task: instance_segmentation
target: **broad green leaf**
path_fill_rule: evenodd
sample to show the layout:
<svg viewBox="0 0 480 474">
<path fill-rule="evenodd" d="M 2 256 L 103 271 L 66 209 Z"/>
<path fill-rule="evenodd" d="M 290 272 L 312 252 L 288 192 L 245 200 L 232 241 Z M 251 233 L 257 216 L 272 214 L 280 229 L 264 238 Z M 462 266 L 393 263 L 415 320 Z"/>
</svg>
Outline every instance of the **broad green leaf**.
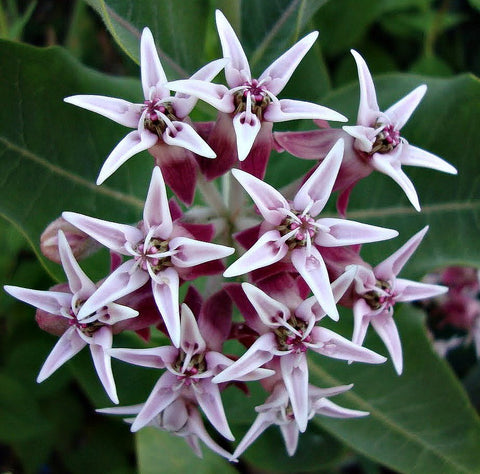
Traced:
<svg viewBox="0 0 480 474">
<path fill-rule="evenodd" d="M 219 472 L 227 474 L 238 472 L 229 462 L 209 450 L 205 445 L 201 444 L 203 455 L 203 459 L 198 458 L 186 443 L 185 439 L 174 435 L 170 433 L 147 427 L 138 432 L 136 436 L 138 470 L 139 474 L 156 474 L 160 472 L 182 473 L 193 472 L 200 474 L 214 474 Z"/>
<path fill-rule="evenodd" d="M 396 376 L 390 361 L 381 366 L 370 366 L 357 363 L 350 365 L 323 357 L 310 358 L 310 371 L 312 383 L 322 387 L 354 383 L 353 389 L 340 397 L 335 397 L 335 402 L 345 406 L 370 412 L 369 417 L 349 420 L 338 420 L 317 416 L 314 421 L 361 453 L 399 472 L 412 474 L 445 473 L 467 473 L 478 472 L 480 468 L 480 422 L 460 384 L 445 363 L 434 354 L 425 331 L 421 314 L 410 307 L 397 311 L 395 317 L 402 340 L 405 366 L 402 376 Z M 376 337 L 369 337 L 365 346 L 384 354 L 385 348 Z"/>
<path fill-rule="evenodd" d="M 95 180 L 101 166 L 112 149 L 129 130 L 105 118 L 63 102 L 63 98 L 70 95 L 86 93 L 114 96 L 137 102 L 142 99 L 141 88 L 138 81 L 108 77 L 81 66 L 60 48 L 41 49 L 1 40 L 2 74 L 0 78 L 0 99 L 3 105 L 0 111 L 0 174 L 0 214 L 18 228 L 35 250 L 50 271 L 63 276 L 58 266 L 44 260 L 39 253 L 39 237 L 44 228 L 65 210 L 73 211 L 122 222 L 135 222 L 140 218 L 153 160 L 144 156 L 135 156 L 102 186 L 95 186 Z"/>
</svg>

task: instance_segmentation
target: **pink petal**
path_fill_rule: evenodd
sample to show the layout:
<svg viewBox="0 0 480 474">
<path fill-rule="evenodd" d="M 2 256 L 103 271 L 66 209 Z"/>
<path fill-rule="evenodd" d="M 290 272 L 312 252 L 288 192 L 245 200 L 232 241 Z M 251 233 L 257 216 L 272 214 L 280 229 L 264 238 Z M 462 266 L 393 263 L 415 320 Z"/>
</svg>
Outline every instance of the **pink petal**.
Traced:
<svg viewBox="0 0 480 474">
<path fill-rule="evenodd" d="M 309 408 L 308 399 L 308 371 L 307 360 L 305 354 L 299 354 L 294 353 L 281 357 L 280 361 L 282 376 L 286 389 L 289 395 L 290 401 L 297 425 L 300 432 L 305 432 L 308 421 L 308 412 Z"/>
<path fill-rule="evenodd" d="M 164 142 L 170 145 L 178 146 L 184 148 L 204 157 L 211 158 L 215 158 L 216 154 L 189 124 L 185 122 L 174 121 L 173 124 L 175 128 L 175 135 L 170 128 L 167 128 L 162 136 Z"/>
<path fill-rule="evenodd" d="M 401 247 L 386 259 L 375 267 L 373 271 L 377 279 L 381 279 L 385 281 L 390 281 L 394 276 L 398 275 L 406 263 L 417 249 L 430 227 L 426 226 L 424 228 L 413 236 Z"/>
<path fill-rule="evenodd" d="M 158 136 L 145 130 L 142 132 L 135 130 L 126 135 L 113 150 L 107 158 L 100 171 L 96 184 L 100 185 L 109 177 L 124 163 L 130 158 L 136 154 L 149 148 L 155 145 L 158 140 Z"/>
<path fill-rule="evenodd" d="M 457 169 L 444 160 L 433 154 L 409 144 L 404 153 L 400 154 L 400 160 L 402 165 L 423 167 L 433 169 L 451 174 L 457 174 Z"/>
<path fill-rule="evenodd" d="M 51 291 L 36 290 L 13 286 L 5 285 L 4 290 L 12 296 L 28 304 L 54 315 L 62 315 L 62 308 L 68 311 L 71 307 L 72 297 L 71 293 Z"/>
<path fill-rule="evenodd" d="M 217 244 L 199 241 L 185 237 L 174 237 L 169 243 L 169 249 L 177 252 L 171 257 L 172 265 L 183 268 L 187 268 L 214 260 L 220 259 L 233 254 L 235 250 L 232 248 Z"/>
<path fill-rule="evenodd" d="M 321 255 L 314 246 L 308 256 L 305 248 L 294 249 L 291 253 L 291 257 L 292 263 L 310 288 L 321 306 L 330 317 L 335 320 L 339 320 L 339 315 L 336 306 L 331 287 L 327 270 L 325 264 Z"/>
<path fill-rule="evenodd" d="M 94 95 L 75 95 L 64 99 L 65 102 L 75 105 L 102 115 L 122 125 L 132 128 L 137 128 L 142 112 L 142 106 L 139 104 L 133 104 L 124 100 L 116 98 Z"/>
<path fill-rule="evenodd" d="M 79 352 L 87 343 L 78 335 L 76 327 L 72 326 L 62 335 L 50 353 L 42 367 L 36 381 L 40 383 L 46 379 L 62 365 Z"/>
<path fill-rule="evenodd" d="M 289 203 L 275 188 L 250 174 L 237 169 L 232 169 L 232 173 L 251 197 L 264 219 L 274 225 L 279 225 L 286 217 L 286 211 L 290 210 Z"/>
<path fill-rule="evenodd" d="M 401 375 L 403 368 L 403 360 L 401 343 L 398 331 L 392 316 L 386 313 L 382 313 L 372 318 L 370 322 L 377 333 L 384 343 L 392 359 L 396 372 Z"/>
<path fill-rule="evenodd" d="M 217 29 L 221 44 L 224 58 L 229 58 L 230 60 L 225 69 L 225 75 L 227 83 L 231 89 L 244 84 L 244 82 L 251 79 L 249 64 L 242 47 L 233 29 L 223 14 L 220 10 L 216 10 L 216 21 Z"/>
<path fill-rule="evenodd" d="M 325 218 L 317 220 L 317 223 L 328 228 L 328 231 L 319 231 L 314 239 L 317 245 L 328 247 L 352 245 L 380 241 L 389 239 L 398 236 L 398 232 L 394 230 L 356 222 L 349 220 L 334 218 Z"/>
<path fill-rule="evenodd" d="M 269 332 L 259 337 L 243 356 L 212 379 L 212 382 L 219 383 L 235 380 L 243 379 L 246 375 L 259 368 L 274 357 L 273 351 L 276 350 L 277 344 L 275 333 Z"/>
<path fill-rule="evenodd" d="M 341 114 L 329 108 L 312 103 L 303 101 L 288 99 L 280 99 L 282 100 L 272 102 L 266 109 L 263 115 L 263 119 L 272 122 L 282 122 L 291 120 L 308 119 L 319 119 L 346 122 L 348 119 Z"/>
<path fill-rule="evenodd" d="M 96 372 L 104 388 L 112 402 L 118 404 L 119 402 L 111 366 L 111 358 L 107 351 L 112 347 L 112 333 L 110 328 L 104 326 L 99 329 L 93 334 L 90 349 Z"/>
<path fill-rule="evenodd" d="M 413 112 L 415 110 L 425 94 L 427 90 L 427 85 L 420 85 L 406 96 L 387 109 L 384 113 L 390 119 L 396 130 L 400 130 L 408 120 Z"/>
<path fill-rule="evenodd" d="M 234 437 L 228 425 L 220 395 L 220 391 L 218 385 L 208 380 L 204 379 L 192 384 L 193 389 L 197 400 L 204 413 L 210 422 L 221 435 L 230 440 L 233 441 Z"/>
<path fill-rule="evenodd" d="M 261 127 L 261 122 L 249 109 L 248 112 L 243 112 L 234 116 L 233 121 L 233 126 L 235 131 L 236 137 L 238 159 L 243 162 L 248 155 L 259 132 Z M 248 106 L 248 100 L 247 102 L 247 108 Z"/>
<path fill-rule="evenodd" d="M 265 87 L 274 95 L 278 95 L 289 80 L 300 62 L 313 45 L 318 36 L 318 32 L 315 31 L 304 37 L 284 53 L 269 66 L 262 74 L 259 79 L 260 82 L 265 80 Z"/>
<path fill-rule="evenodd" d="M 293 203 L 295 210 L 302 211 L 308 208 L 310 216 L 316 216 L 321 212 L 329 198 L 331 193 L 339 170 L 342 162 L 344 147 L 343 139 L 339 139 L 325 158 L 315 171 L 302 186 L 295 196 Z"/>
<path fill-rule="evenodd" d="M 356 62 L 358 72 L 360 88 L 360 101 L 357 119 L 357 125 L 372 126 L 378 117 L 379 108 L 377 102 L 375 89 L 372 78 L 366 63 L 359 53 L 354 50 L 350 50 Z"/>
<path fill-rule="evenodd" d="M 448 287 L 438 285 L 421 283 L 402 279 L 396 279 L 395 284 L 395 289 L 398 294 L 395 298 L 397 302 L 404 302 L 421 300 L 437 296 L 445 293 L 448 291 Z"/>
<path fill-rule="evenodd" d="M 146 367 L 162 369 L 174 363 L 178 356 L 179 351 L 175 347 L 169 346 L 162 346 L 160 347 L 141 349 L 132 349 L 114 348 L 109 350 L 108 352 L 110 356 L 130 364 Z"/>
<path fill-rule="evenodd" d="M 69 222 L 108 248 L 116 252 L 127 256 L 130 253 L 125 249 L 125 245 L 128 241 L 131 245 L 135 245 L 144 239 L 144 233 L 137 228 L 129 225 L 120 224 L 95 218 L 72 212 L 63 212 L 62 217 Z"/>
<path fill-rule="evenodd" d="M 101 308 L 136 290 L 145 284 L 149 279 L 148 273 L 138 268 L 132 272 L 132 267 L 137 263 L 132 259 L 123 264 L 106 279 L 96 291 L 82 306 L 77 316 L 79 320 L 87 317 Z"/>
<path fill-rule="evenodd" d="M 152 34 L 149 28 L 144 28 L 141 36 L 140 53 L 141 75 L 143 92 L 145 99 L 153 99 L 150 95 L 152 88 L 159 89 L 164 86 L 167 81 L 165 74 L 160 62 Z M 160 98 L 157 95 L 156 98 Z"/>
<path fill-rule="evenodd" d="M 159 167 L 154 167 L 151 180 L 145 203 L 143 215 L 144 221 L 148 230 L 156 226 L 155 237 L 159 237 L 162 239 L 167 240 L 172 234 L 173 227 L 165 185 L 162 174 Z"/>
<path fill-rule="evenodd" d="M 288 247 L 285 243 L 280 243 L 280 235 L 278 231 L 275 230 L 264 233 L 252 247 L 226 270 L 223 275 L 226 277 L 231 277 L 244 274 L 256 269 L 261 268 L 281 260 L 288 252 Z"/>
</svg>

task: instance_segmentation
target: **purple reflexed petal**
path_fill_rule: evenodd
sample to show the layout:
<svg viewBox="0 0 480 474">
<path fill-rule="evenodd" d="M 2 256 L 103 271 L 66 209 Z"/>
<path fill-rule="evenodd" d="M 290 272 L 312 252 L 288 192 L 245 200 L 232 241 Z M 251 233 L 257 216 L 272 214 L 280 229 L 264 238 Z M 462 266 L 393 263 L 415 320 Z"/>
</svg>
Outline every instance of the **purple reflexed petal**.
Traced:
<svg viewBox="0 0 480 474">
<path fill-rule="evenodd" d="M 141 411 L 137 416 L 131 427 L 131 431 L 133 432 L 137 431 L 148 423 L 157 415 L 161 412 L 177 398 L 179 394 L 176 390 L 175 392 L 173 388 L 178 382 L 176 376 L 166 371 L 160 378 L 154 387 L 150 395 L 144 405 Z"/>
<path fill-rule="evenodd" d="M 372 310 L 363 298 L 359 298 L 353 305 L 354 322 L 354 327 L 352 339 L 352 342 L 359 345 L 362 345 L 366 335 L 366 333 L 370 323 Z"/>
<path fill-rule="evenodd" d="M 201 156 L 209 158 L 215 158 L 216 154 L 189 124 L 184 122 L 174 121 L 173 124 L 175 128 L 175 134 L 173 134 L 171 129 L 167 127 L 162 136 L 165 143 L 181 147 L 191 151 Z"/>
<path fill-rule="evenodd" d="M 236 137 L 238 159 L 243 162 L 248 155 L 259 132 L 261 127 L 261 122 L 256 116 L 250 112 L 243 112 L 234 116 L 233 121 L 233 126 L 235 131 Z"/>
<path fill-rule="evenodd" d="M 169 249 L 176 252 L 171 258 L 173 265 L 182 268 L 187 268 L 207 262 L 223 258 L 234 253 L 234 249 L 232 248 L 217 244 L 199 241 L 185 237 L 174 237 L 169 243 Z"/>
<path fill-rule="evenodd" d="M 144 28 L 141 36 L 140 55 L 141 72 L 142 86 L 145 99 L 151 99 L 154 97 L 150 97 L 150 92 L 152 88 L 156 89 L 162 87 L 167 81 L 166 77 L 160 62 L 152 34 L 149 28 Z M 161 92 L 169 94 L 167 90 Z M 159 98 L 157 94 L 154 98 Z"/>
<path fill-rule="evenodd" d="M 369 412 L 344 408 L 336 404 L 325 398 L 322 398 L 313 404 L 313 408 L 317 414 L 323 415 L 328 417 L 344 419 L 358 417 L 368 416 Z"/>
<path fill-rule="evenodd" d="M 143 239 L 144 235 L 138 228 L 131 226 L 98 219 L 73 212 L 63 212 L 62 217 L 69 222 L 108 248 L 118 253 L 125 255 L 129 254 L 125 248 L 125 243 L 128 242 L 132 245 L 135 245 Z"/>
<path fill-rule="evenodd" d="M 230 93 L 228 88 L 223 85 L 192 79 L 188 79 L 184 80 L 178 80 L 167 83 L 166 86 L 171 90 L 179 92 L 196 97 L 206 102 L 211 105 L 219 111 L 227 113 L 232 113 L 235 109 L 233 97 Z"/>
<path fill-rule="evenodd" d="M 225 76 L 229 87 L 233 88 L 244 84 L 244 82 L 250 80 L 251 76 L 249 64 L 242 47 L 233 29 L 223 14 L 220 10 L 216 10 L 216 21 L 217 29 L 221 44 L 224 58 L 229 58 L 230 60 L 225 69 Z"/>
<path fill-rule="evenodd" d="M 396 372 L 401 375 L 403 368 L 403 360 L 401 343 L 398 331 L 392 316 L 386 312 L 385 312 L 372 318 L 370 322 L 377 333 L 384 343 L 392 359 Z"/>
<path fill-rule="evenodd" d="M 372 78 L 366 63 L 359 53 L 354 50 L 350 50 L 356 62 L 358 72 L 360 88 L 360 101 L 357 119 L 357 124 L 359 125 L 372 126 L 378 117 L 379 108 L 378 106 L 375 89 Z"/>
<path fill-rule="evenodd" d="M 280 235 L 278 231 L 273 230 L 264 233 L 250 249 L 235 262 L 227 268 L 223 275 L 226 277 L 231 277 L 241 275 L 256 269 L 264 267 L 279 261 L 288 253 L 288 247 L 285 243 L 280 243 Z"/>
<path fill-rule="evenodd" d="M 274 357 L 273 351 L 276 350 L 277 343 L 275 334 L 269 332 L 259 337 L 243 356 L 211 380 L 215 383 L 220 383 L 232 380 L 238 380 L 238 378 L 242 378 L 247 374 L 259 368 Z"/>
<path fill-rule="evenodd" d="M 344 144 L 343 140 L 339 139 L 325 158 L 315 171 L 301 187 L 295 196 L 293 203 L 296 210 L 301 211 L 309 208 L 309 214 L 314 217 L 321 212 L 329 198 L 331 193 L 342 162 L 344 148 Z"/>
<path fill-rule="evenodd" d="M 129 307 L 114 303 L 110 303 L 108 306 L 108 312 L 99 316 L 98 321 L 108 325 L 113 325 L 118 322 L 138 316 L 139 312 Z"/>
<path fill-rule="evenodd" d="M 290 401 L 297 425 L 300 432 L 305 432 L 308 421 L 308 412 L 309 408 L 308 399 L 308 369 L 306 357 L 304 353 L 300 354 L 294 353 L 281 357 L 280 361 L 282 376 L 284 383 L 289 395 Z"/>
<path fill-rule="evenodd" d="M 430 227 L 426 226 L 424 228 L 413 236 L 401 247 L 386 259 L 374 268 L 374 273 L 377 278 L 386 281 L 391 280 L 394 276 L 398 275 L 406 263 L 416 250 Z"/>
<path fill-rule="evenodd" d="M 62 315 L 62 307 L 68 311 L 71 308 L 72 294 L 70 293 L 51 291 L 36 290 L 13 286 L 5 285 L 4 290 L 12 296 L 28 304 L 54 315 Z"/>
<path fill-rule="evenodd" d="M 58 247 L 63 269 L 66 275 L 70 289 L 78 299 L 85 300 L 95 292 L 96 288 L 95 284 L 89 279 L 80 267 L 74 256 L 63 232 L 59 229 L 58 236 Z"/>
<path fill-rule="evenodd" d="M 146 367 L 162 369 L 174 363 L 178 356 L 178 349 L 171 346 L 162 346 L 160 347 L 141 349 L 133 349 L 113 348 L 108 351 L 110 356 L 130 364 Z"/>
<path fill-rule="evenodd" d="M 180 340 L 180 325 L 179 302 L 179 278 L 177 272 L 172 268 L 168 268 L 159 272 L 152 281 L 152 288 L 155 301 L 164 321 L 166 328 L 174 346 L 179 348 Z"/>
<path fill-rule="evenodd" d="M 284 326 L 284 324 L 290 317 L 290 311 L 287 306 L 272 298 L 252 284 L 247 283 L 243 283 L 242 287 L 249 300 L 257 312 L 258 316 L 265 325 L 272 328 L 276 328 Z"/>
<path fill-rule="evenodd" d="M 110 328 L 104 326 L 97 330 L 91 337 L 90 349 L 95 368 L 98 376 L 105 390 L 112 402 L 117 404 L 119 403 L 111 365 L 111 359 L 108 350 L 112 345 L 112 333 Z"/>
<path fill-rule="evenodd" d="M 372 156 L 372 164 L 375 169 L 391 177 L 403 190 L 411 203 L 417 211 L 420 211 L 420 206 L 417 193 L 413 184 L 411 181 L 401 169 L 401 163 L 398 161 L 394 161 L 390 162 L 385 156 L 377 153 Z M 397 148 L 402 147 L 401 143 Z M 403 144 L 404 147 L 409 145 Z"/>
<path fill-rule="evenodd" d="M 142 113 L 142 106 L 139 104 L 133 104 L 122 99 L 93 95 L 77 95 L 65 98 L 64 101 L 102 115 L 122 125 L 132 128 L 137 128 L 140 117 Z"/>
<path fill-rule="evenodd" d="M 218 445 L 214 440 L 210 437 L 205 428 L 201 417 L 197 410 L 192 410 L 189 417 L 188 422 L 188 427 L 191 434 L 196 436 L 204 442 L 206 446 L 214 452 L 228 459 L 231 459 L 231 454 Z M 187 441 L 190 437 L 187 437 Z"/>
<path fill-rule="evenodd" d="M 78 335 L 77 330 L 73 325 L 62 335 L 50 353 L 42 367 L 36 381 L 39 383 L 47 378 L 61 366 L 81 350 L 87 343 Z"/>
<path fill-rule="evenodd" d="M 177 92 L 172 100 L 172 104 L 177 118 L 183 119 L 189 114 L 195 105 L 198 99 L 197 97 Z M 191 76 L 189 80 L 198 80 L 210 82 L 224 67 L 229 61 L 225 59 L 219 59 L 210 62 L 204 66 Z"/>
<path fill-rule="evenodd" d="M 421 283 L 402 279 L 396 279 L 395 284 L 395 290 L 398 294 L 395 299 L 398 302 L 403 302 L 421 300 L 444 294 L 448 291 L 448 287 L 438 285 Z"/>
<path fill-rule="evenodd" d="M 309 34 L 300 40 L 271 64 L 262 74 L 259 78 L 260 82 L 264 80 L 265 87 L 274 95 L 278 95 L 278 93 L 282 91 L 300 62 L 318 37 L 318 32 L 315 31 Z"/>
<path fill-rule="evenodd" d="M 308 346 L 316 352 L 326 356 L 338 359 L 376 364 L 385 362 L 386 358 L 370 350 L 356 344 L 326 328 L 315 326 L 310 333 L 313 342 Z"/>
<path fill-rule="evenodd" d="M 341 191 L 340 192 L 337 199 L 336 208 L 338 213 L 342 218 L 346 218 L 346 213 L 348 206 L 350 195 L 353 189 L 356 185 L 358 181 L 356 181 L 349 186 Z"/>
<path fill-rule="evenodd" d="M 218 385 L 209 380 L 204 379 L 193 383 L 192 386 L 197 400 L 204 413 L 210 422 L 221 435 L 230 440 L 234 440 L 234 437 L 228 425 L 223 406 Z"/>
<path fill-rule="evenodd" d="M 149 279 L 148 273 L 138 268 L 132 272 L 131 271 L 136 262 L 132 259 L 124 263 L 105 280 L 97 290 L 82 306 L 78 314 L 78 319 L 82 319 L 87 317 L 101 308 L 136 290 L 145 284 Z"/>
<path fill-rule="evenodd" d="M 286 449 L 289 456 L 293 456 L 294 455 L 298 445 L 299 431 L 298 427 L 295 423 L 291 422 L 292 423 L 284 424 L 279 426 L 284 440 Z"/>
<path fill-rule="evenodd" d="M 101 184 L 109 177 L 124 163 L 130 158 L 136 154 L 153 146 L 158 142 L 158 136 L 146 130 L 141 131 L 135 130 L 126 135 L 117 145 L 107 158 L 102 167 L 96 182 L 97 186 Z"/>
<path fill-rule="evenodd" d="M 245 159 L 240 162 L 240 169 L 260 179 L 263 179 L 265 175 L 266 169 L 273 146 L 273 134 L 272 136 L 273 123 L 264 121 L 261 122 L 260 130 L 256 138 L 250 151 Z"/>
<path fill-rule="evenodd" d="M 263 217 L 270 223 L 274 225 L 278 225 L 282 222 L 286 215 L 286 211 L 290 209 L 288 202 L 275 188 L 250 174 L 233 168 L 232 173 L 251 197 Z"/>
<path fill-rule="evenodd" d="M 334 320 L 339 320 L 339 315 L 336 306 L 331 287 L 327 270 L 322 257 L 316 248 L 312 246 L 310 255 L 308 256 L 305 248 L 294 249 L 291 254 L 292 263 L 310 288 L 314 294 L 324 311 Z"/>
<path fill-rule="evenodd" d="M 397 236 L 398 232 L 394 230 L 356 222 L 349 220 L 334 218 L 324 218 L 318 220 L 317 223 L 328 228 L 330 231 L 319 231 L 315 238 L 315 243 L 321 246 L 330 247 L 352 245 L 386 240 Z"/>
<path fill-rule="evenodd" d="M 400 130 L 408 120 L 413 112 L 421 101 L 427 90 L 427 85 L 420 85 L 406 96 L 387 109 L 384 113 L 390 119 L 396 130 Z"/>
<path fill-rule="evenodd" d="M 282 100 L 272 102 L 266 109 L 263 115 L 263 119 L 272 122 L 282 122 L 291 120 L 308 119 L 319 119 L 346 122 L 348 119 L 334 110 L 310 102 L 288 99 L 280 99 Z"/>
<path fill-rule="evenodd" d="M 444 160 L 433 154 L 409 144 L 405 151 L 400 156 L 400 160 L 402 165 L 423 167 L 433 169 L 451 174 L 457 174 L 457 169 Z"/>
<path fill-rule="evenodd" d="M 143 213 L 144 223 L 149 231 L 152 227 L 156 227 L 155 236 L 165 240 L 169 238 L 172 233 L 173 226 L 168 201 L 165 185 L 162 174 L 159 167 L 155 167 L 153 171 L 151 180 L 145 203 L 144 211 Z"/>
<path fill-rule="evenodd" d="M 223 343 L 229 336 L 232 326 L 232 301 L 226 291 L 222 289 L 214 294 L 206 300 L 202 307 L 196 314 L 199 314 L 198 319 L 198 325 L 201 332 L 207 343 L 209 349 L 215 351 L 221 351 Z"/>
<path fill-rule="evenodd" d="M 194 355 L 205 352 L 206 348 L 206 344 L 201 334 L 195 317 L 190 309 L 186 304 L 182 304 L 181 309 L 181 330 L 180 347 L 186 355 L 190 358 Z M 184 364 L 188 366 L 188 363 Z"/>
</svg>

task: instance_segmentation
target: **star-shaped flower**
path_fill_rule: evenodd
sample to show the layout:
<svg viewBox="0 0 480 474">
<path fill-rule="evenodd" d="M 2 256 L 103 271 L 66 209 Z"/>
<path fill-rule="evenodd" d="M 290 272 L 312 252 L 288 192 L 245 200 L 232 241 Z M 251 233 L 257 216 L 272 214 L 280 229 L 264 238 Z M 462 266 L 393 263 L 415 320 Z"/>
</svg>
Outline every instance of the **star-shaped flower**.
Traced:
<svg viewBox="0 0 480 474">
<path fill-rule="evenodd" d="M 423 283 L 397 278 L 398 274 L 419 245 L 428 229 L 428 225 L 408 240 L 405 244 L 385 260 L 372 269 L 368 266 L 358 265 L 355 283 L 356 300 L 353 305 L 354 315 L 354 330 L 352 341 L 358 344 L 362 344 L 370 323 L 384 343 L 388 350 L 397 373 L 401 375 L 403 368 L 403 362 L 401 342 L 393 317 L 394 305 L 398 302 L 409 302 L 433 297 L 444 293 L 449 289 L 443 286 Z"/>
<path fill-rule="evenodd" d="M 234 248 L 196 240 L 185 228 L 173 221 L 170 213 L 165 186 L 160 169 L 155 166 L 145 203 L 142 226 L 138 227 L 110 222 L 71 212 L 63 212 L 63 218 L 113 251 L 133 258 L 120 265 L 104 282 L 91 298 L 80 308 L 80 316 L 84 317 L 108 301 L 115 300 L 136 290 L 151 279 L 153 295 L 174 345 L 178 346 L 180 339 L 180 328 L 178 294 L 180 278 L 191 279 L 190 272 L 192 267 L 226 257 L 234 252 Z"/>
<path fill-rule="evenodd" d="M 321 247 L 333 247 L 358 244 L 383 240 L 398 236 L 397 231 L 337 218 L 317 218 L 327 202 L 336 178 L 343 157 L 343 141 L 339 140 L 318 168 L 301 187 L 291 202 L 287 201 L 275 188 L 241 170 L 231 170 L 234 175 L 251 197 L 265 220 L 262 224 L 260 237 L 256 243 L 224 272 L 224 276 L 229 277 L 244 274 L 256 269 L 268 266 L 288 256 L 297 272 L 304 278 L 322 307 L 333 318 L 338 320 L 338 313 L 330 286 L 329 277 L 321 253 Z"/>
<path fill-rule="evenodd" d="M 92 357 L 98 376 L 108 395 L 114 403 L 118 403 L 118 399 L 111 366 L 111 360 L 108 351 L 112 345 L 112 326 L 121 321 L 138 316 L 138 311 L 112 302 L 117 299 L 114 296 L 98 305 L 90 304 L 89 299 L 96 292 L 97 287 L 84 273 L 75 259 L 62 231 L 59 231 L 58 238 L 59 251 L 62 264 L 68 280 L 68 285 L 70 292 L 56 291 L 43 291 L 11 286 L 3 287 L 7 292 L 16 298 L 48 313 L 51 318 L 59 317 L 66 318 L 70 326 L 60 338 L 45 362 L 37 378 L 37 382 L 42 382 L 84 347 L 89 344 Z M 82 313 L 82 308 L 87 303 L 89 311 Z"/>
<path fill-rule="evenodd" d="M 198 98 L 177 93 L 172 97 L 166 84 L 167 80 L 159 59 L 153 38 L 149 29 L 145 28 L 142 33 L 140 49 L 141 76 L 144 98 L 144 104 L 135 104 L 121 99 L 94 95 L 77 95 L 63 99 L 67 102 L 100 114 L 122 125 L 137 129 L 126 135 L 108 156 L 97 179 L 97 184 L 101 184 L 132 156 L 144 150 L 151 149 L 158 143 L 177 146 L 209 158 L 215 158 L 215 154 L 188 122 L 187 117 L 195 105 Z M 213 79 L 225 65 L 225 60 L 217 60 L 206 65 L 193 75 L 192 80 L 207 81 Z M 172 174 L 170 162 L 179 165 L 178 149 L 161 148 L 163 155 L 157 164 L 169 169 L 168 177 Z M 180 198 L 186 193 L 191 203 L 191 193 L 181 189 L 187 177 L 184 173 L 183 177 L 173 176 L 169 183 L 175 191 L 179 190 Z M 183 152 L 182 159 L 194 161 L 192 166 L 196 166 L 193 155 Z M 154 152 L 155 157 L 158 158 L 158 152 Z"/>
<path fill-rule="evenodd" d="M 283 89 L 300 62 L 316 40 L 318 33 L 312 32 L 297 43 L 275 61 L 256 79 L 252 77 L 248 61 L 241 45 L 233 29 L 223 14 L 217 9 L 216 22 L 224 57 L 231 60 L 225 67 L 227 86 L 196 80 L 181 80 L 168 83 L 168 87 L 200 98 L 213 106 L 222 113 L 231 115 L 236 138 L 236 146 L 223 145 L 230 154 L 236 152 L 240 161 L 245 161 L 264 122 L 280 122 L 299 119 L 318 119 L 342 121 L 347 120 L 344 116 L 328 108 L 308 102 L 288 99 L 279 100 L 277 96 Z"/>
</svg>

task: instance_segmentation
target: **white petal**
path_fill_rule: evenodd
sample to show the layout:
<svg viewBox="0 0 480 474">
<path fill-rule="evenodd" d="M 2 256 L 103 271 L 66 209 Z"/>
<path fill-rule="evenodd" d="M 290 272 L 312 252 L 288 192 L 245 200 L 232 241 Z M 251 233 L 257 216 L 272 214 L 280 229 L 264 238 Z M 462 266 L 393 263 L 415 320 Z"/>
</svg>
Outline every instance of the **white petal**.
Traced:
<svg viewBox="0 0 480 474">
<path fill-rule="evenodd" d="M 62 315 L 62 308 L 68 311 L 71 307 L 72 297 L 71 293 L 52 291 L 37 290 L 7 285 L 5 285 L 4 290 L 12 296 L 28 304 L 54 315 Z"/>
<path fill-rule="evenodd" d="M 266 109 L 263 115 L 264 120 L 272 122 L 282 122 L 291 120 L 308 119 L 315 119 L 339 121 L 344 122 L 349 121 L 346 117 L 335 111 L 326 107 L 312 103 L 303 101 L 288 99 L 280 99 L 282 100 L 272 102 Z"/>
<path fill-rule="evenodd" d="M 176 130 L 175 135 L 172 134 L 172 130 L 167 127 L 162 137 L 165 143 L 181 147 L 191 151 L 201 156 L 209 158 L 215 158 L 216 154 L 210 147 L 190 125 L 184 122 L 174 121 L 173 124 Z"/>
<path fill-rule="evenodd" d="M 384 343 L 392 359 L 396 372 L 401 375 L 403 368 L 403 360 L 401 343 L 398 331 L 392 316 L 388 314 L 384 313 L 371 318 L 371 323 L 377 333 Z"/>
<path fill-rule="evenodd" d="M 149 28 L 144 28 L 141 38 L 140 53 L 141 74 L 142 84 L 145 99 L 151 99 L 150 92 L 153 87 L 158 88 L 164 85 L 167 81 L 165 74 L 160 62 L 152 34 Z"/>
<path fill-rule="evenodd" d="M 261 127 L 261 122 L 250 110 L 241 113 L 234 116 L 233 121 L 233 126 L 235 131 L 237 147 L 238 158 L 240 161 L 244 161 L 248 155 L 259 132 Z M 247 107 L 249 105 L 247 100 Z"/>
<path fill-rule="evenodd" d="M 234 253 L 235 249 L 217 244 L 199 241 L 185 237 L 175 237 L 169 242 L 169 249 L 176 252 L 171 258 L 173 265 L 182 268 L 188 268 L 207 262 L 223 258 Z"/>
<path fill-rule="evenodd" d="M 423 167 L 433 169 L 451 174 L 457 174 L 457 169 L 444 160 L 433 154 L 409 144 L 404 153 L 399 157 L 402 165 Z"/>
<path fill-rule="evenodd" d="M 427 86 L 424 85 L 419 86 L 389 108 L 384 113 L 390 119 L 396 130 L 400 130 L 408 120 L 413 112 L 421 101 L 427 90 Z"/>
</svg>

